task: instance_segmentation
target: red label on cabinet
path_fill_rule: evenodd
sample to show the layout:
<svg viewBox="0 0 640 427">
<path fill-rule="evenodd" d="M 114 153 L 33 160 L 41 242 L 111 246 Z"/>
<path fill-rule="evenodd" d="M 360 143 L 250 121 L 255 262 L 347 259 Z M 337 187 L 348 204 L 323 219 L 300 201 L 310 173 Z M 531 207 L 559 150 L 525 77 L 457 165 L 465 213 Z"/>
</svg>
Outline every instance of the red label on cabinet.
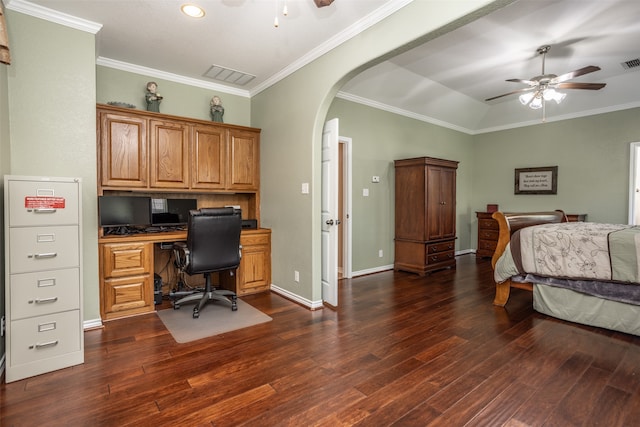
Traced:
<svg viewBox="0 0 640 427">
<path fill-rule="evenodd" d="M 60 209 L 65 208 L 65 200 L 63 197 L 43 196 L 25 196 L 25 208 L 37 208 Z"/>
</svg>

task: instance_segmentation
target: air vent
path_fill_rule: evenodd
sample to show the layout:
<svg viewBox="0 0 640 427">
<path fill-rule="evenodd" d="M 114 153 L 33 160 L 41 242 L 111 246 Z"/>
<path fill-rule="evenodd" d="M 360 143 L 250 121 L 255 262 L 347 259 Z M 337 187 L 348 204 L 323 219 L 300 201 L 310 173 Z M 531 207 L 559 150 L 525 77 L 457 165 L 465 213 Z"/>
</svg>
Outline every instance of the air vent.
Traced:
<svg viewBox="0 0 640 427">
<path fill-rule="evenodd" d="M 204 75 L 204 76 L 212 79 L 234 84 L 241 85 L 245 85 L 255 78 L 256 76 L 250 74 L 235 70 L 216 65 L 212 65 L 209 69 Z"/>
<path fill-rule="evenodd" d="M 640 59 L 636 58 L 625 62 L 622 62 L 621 64 L 624 69 L 629 69 L 633 68 L 640 67 Z"/>
</svg>

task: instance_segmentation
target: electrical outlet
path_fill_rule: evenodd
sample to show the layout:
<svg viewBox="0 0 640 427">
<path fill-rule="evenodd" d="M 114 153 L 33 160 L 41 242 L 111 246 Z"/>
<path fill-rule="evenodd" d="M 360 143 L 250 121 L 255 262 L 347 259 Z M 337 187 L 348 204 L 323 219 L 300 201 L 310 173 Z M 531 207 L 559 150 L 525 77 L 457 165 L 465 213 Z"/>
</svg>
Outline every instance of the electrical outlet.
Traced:
<svg viewBox="0 0 640 427">
<path fill-rule="evenodd" d="M 297 271 L 294 271 L 294 280 L 295 282 L 299 282 L 300 280 L 299 275 L 299 271 L 295 270 Z"/>
<path fill-rule="evenodd" d="M 372 182 L 373 183 L 379 183 L 380 181 L 380 177 L 378 176 L 374 176 L 373 175 L 371 183 Z"/>
</svg>

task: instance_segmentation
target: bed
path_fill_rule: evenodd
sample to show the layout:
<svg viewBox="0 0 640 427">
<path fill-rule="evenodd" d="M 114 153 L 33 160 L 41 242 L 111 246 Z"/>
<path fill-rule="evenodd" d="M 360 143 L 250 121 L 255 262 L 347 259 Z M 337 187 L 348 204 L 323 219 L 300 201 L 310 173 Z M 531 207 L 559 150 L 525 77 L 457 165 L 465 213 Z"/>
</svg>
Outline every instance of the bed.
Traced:
<svg viewBox="0 0 640 427">
<path fill-rule="evenodd" d="M 640 335 L 640 227 L 627 225 L 578 222 L 568 222 L 562 210 L 546 212 L 514 213 L 494 212 L 493 217 L 499 224 L 499 238 L 492 260 L 496 290 L 494 304 L 498 306 L 506 306 L 512 288 L 526 289 L 533 292 L 533 307 L 538 312 L 572 322 L 633 334 Z"/>
</svg>

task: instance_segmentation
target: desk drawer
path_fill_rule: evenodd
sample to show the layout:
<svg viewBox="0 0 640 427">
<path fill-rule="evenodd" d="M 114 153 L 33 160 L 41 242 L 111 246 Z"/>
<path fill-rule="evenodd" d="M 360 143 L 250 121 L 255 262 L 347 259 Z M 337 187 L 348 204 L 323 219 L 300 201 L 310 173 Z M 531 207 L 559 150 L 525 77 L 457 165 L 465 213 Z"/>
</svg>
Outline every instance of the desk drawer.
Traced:
<svg viewBox="0 0 640 427">
<path fill-rule="evenodd" d="M 266 245 L 270 244 L 270 233 L 250 234 L 244 234 L 244 232 L 241 236 L 240 242 L 242 246 L 259 245 Z"/>
<path fill-rule="evenodd" d="M 77 309 L 80 305 L 80 285 L 79 268 L 11 275 L 10 292 L 11 315 L 12 319 L 18 319 Z"/>
<path fill-rule="evenodd" d="M 11 353 L 12 366 L 19 365 L 62 355 L 80 350 L 80 338 L 81 330 L 80 325 L 79 310 L 68 311 L 51 315 L 12 321 L 8 349 Z"/>
<path fill-rule="evenodd" d="M 40 271 L 71 267 L 77 267 L 79 263 L 79 245 L 78 226 L 58 226 L 54 227 L 10 228 L 11 250 L 9 254 L 12 274 L 16 273 Z"/>
</svg>

